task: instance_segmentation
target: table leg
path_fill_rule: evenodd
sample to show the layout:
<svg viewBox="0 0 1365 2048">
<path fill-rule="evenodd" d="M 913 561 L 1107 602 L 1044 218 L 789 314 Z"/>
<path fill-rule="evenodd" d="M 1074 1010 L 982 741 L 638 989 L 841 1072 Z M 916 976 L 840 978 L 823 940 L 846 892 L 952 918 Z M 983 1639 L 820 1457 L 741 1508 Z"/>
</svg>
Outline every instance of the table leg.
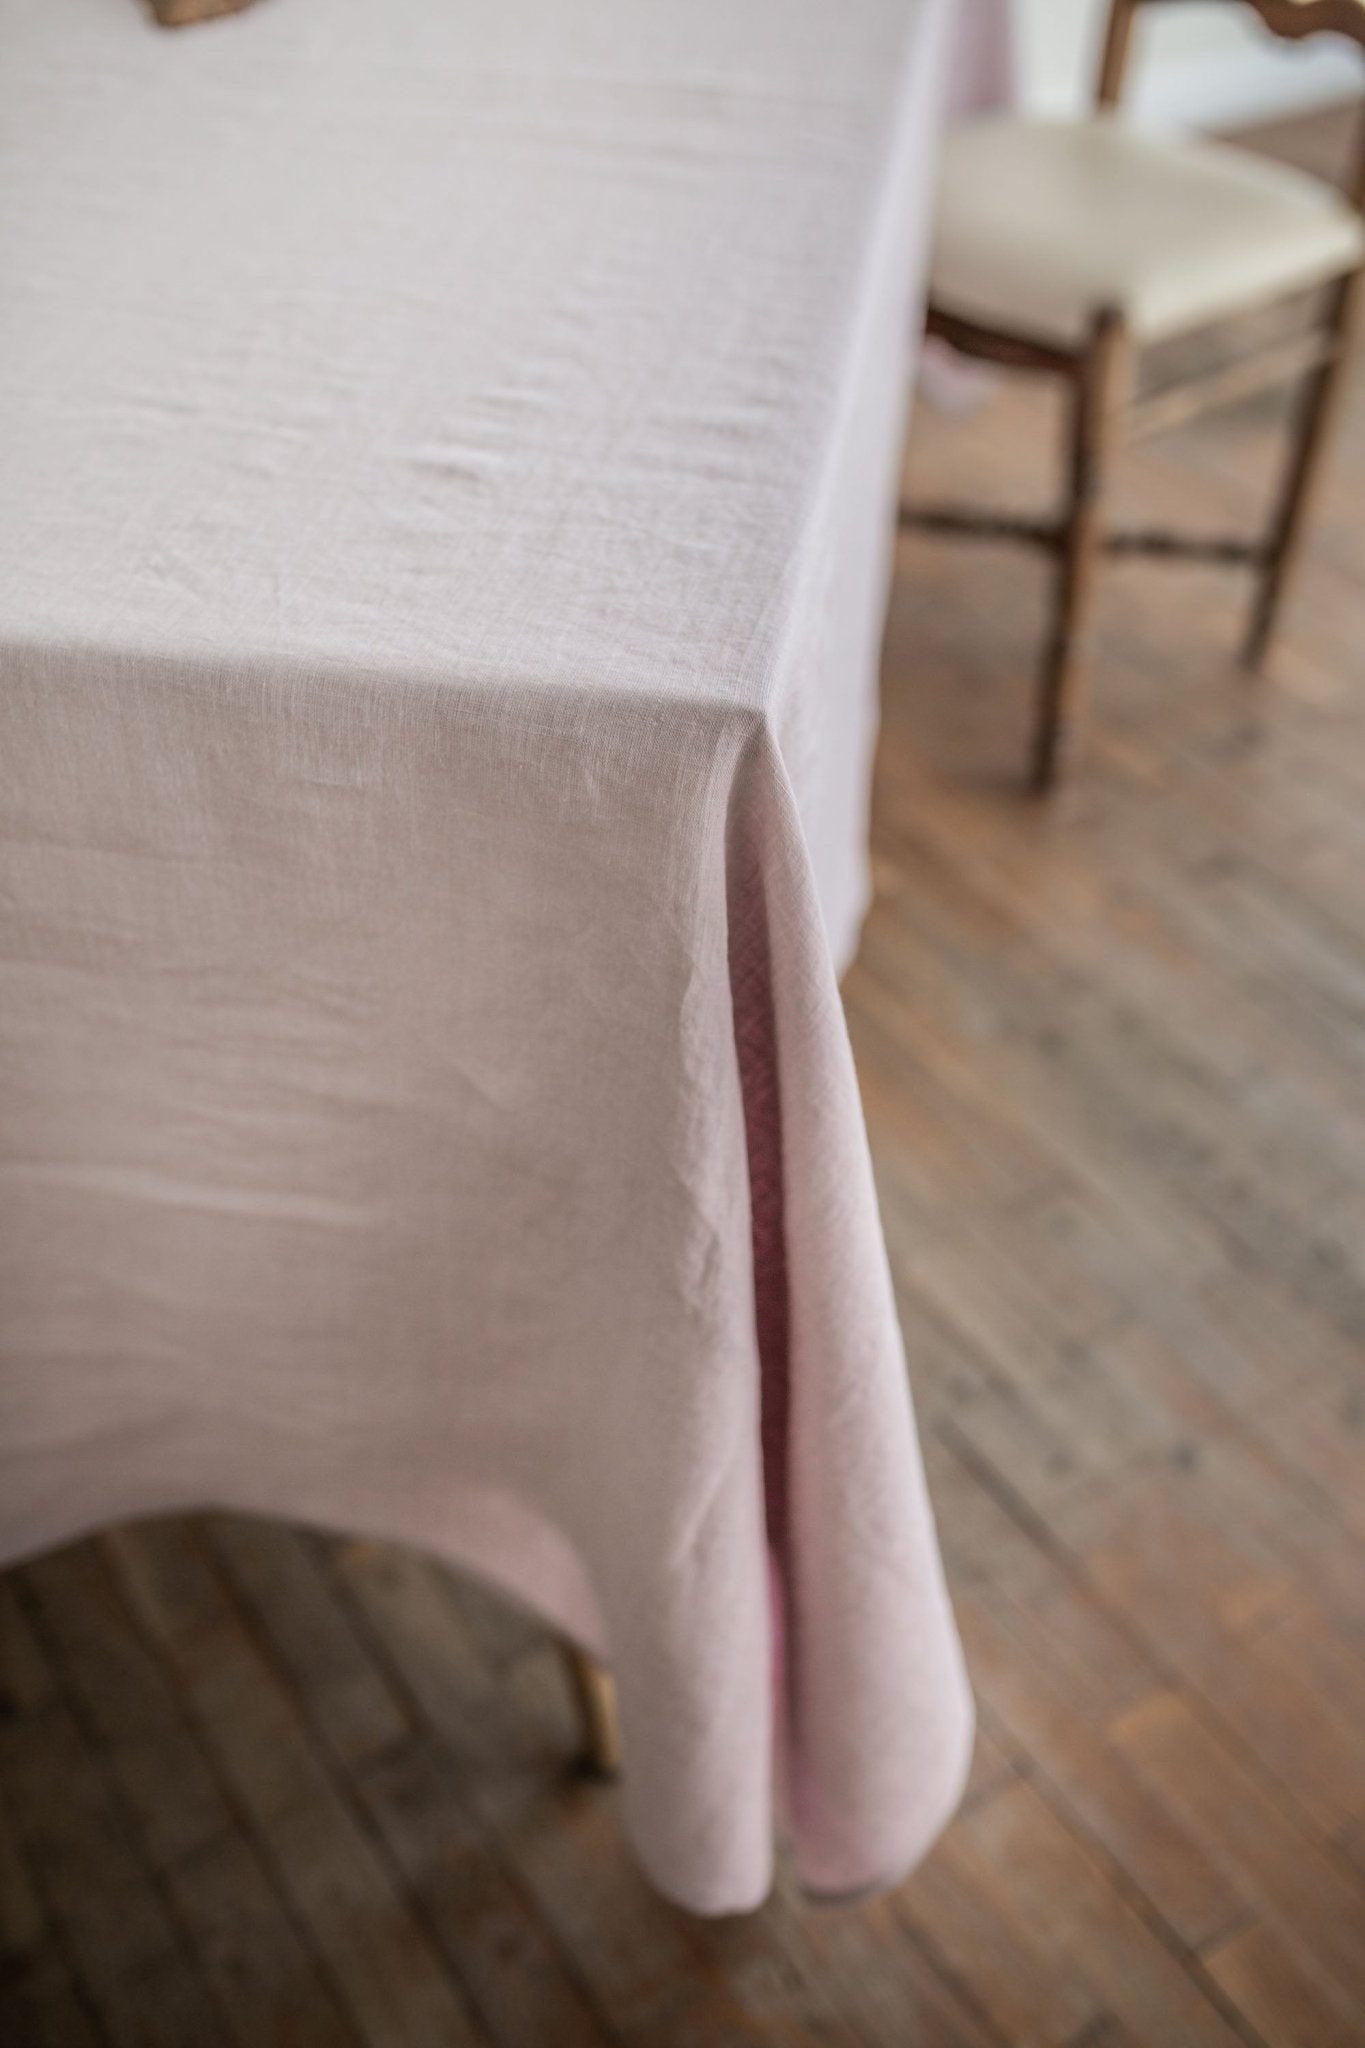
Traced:
<svg viewBox="0 0 1365 2048">
<path fill-rule="evenodd" d="M 570 1640 L 562 1637 L 559 1646 L 579 1722 L 582 1743 L 581 1758 L 584 1769 L 592 1775 L 605 1779 L 616 1778 L 620 1769 L 621 1755 L 615 1684 L 611 1674 Z"/>
</svg>

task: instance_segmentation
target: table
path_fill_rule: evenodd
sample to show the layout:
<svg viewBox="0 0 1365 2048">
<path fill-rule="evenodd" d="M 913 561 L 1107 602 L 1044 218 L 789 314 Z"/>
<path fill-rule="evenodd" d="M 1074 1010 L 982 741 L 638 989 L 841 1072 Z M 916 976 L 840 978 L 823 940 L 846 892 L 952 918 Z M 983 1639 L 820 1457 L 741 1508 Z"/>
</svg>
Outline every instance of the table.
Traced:
<svg viewBox="0 0 1365 2048">
<path fill-rule="evenodd" d="M 384 0 L 282 0 L 170 37 L 128 0 L 0 0 L 0 431 L 8 482 L 0 507 L 0 1550 L 10 1558 L 119 1518 L 212 1505 L 408 1541 L 483 1573 L 613 1664 L 621 1695 L 627 1825 L 654 1882 L 699 1912 L 751 1907 L 768 1888 L 775 1823 L 811 1890 L 838 1894 L 892 1878 L 921 1855 L 959 1796 L 972 1714 L 927 1507 L 836 970 L 852 949 L 867 893 L 866 806 L 891 514 L 933 154 L 951 53 L 945 0 Z"/>
</svg>

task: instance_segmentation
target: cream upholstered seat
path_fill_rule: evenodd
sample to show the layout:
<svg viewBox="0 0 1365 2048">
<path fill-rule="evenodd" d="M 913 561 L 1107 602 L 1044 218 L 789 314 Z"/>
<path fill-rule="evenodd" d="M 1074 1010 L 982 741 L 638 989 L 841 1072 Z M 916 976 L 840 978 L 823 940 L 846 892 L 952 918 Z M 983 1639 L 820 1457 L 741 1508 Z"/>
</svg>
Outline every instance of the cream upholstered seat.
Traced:
<svg viewBox="0 0 1365 2048">
<path fill-rule="evenodd" d="M 950 134 L 945 149 L 930 296 L 934 305 L 965 320 L 1067 346 L 1083 341 L 1100 311 L 1115 311 L 1134 340 L 1154 341 L 1344 274 L 1365 258 L 1365 224 L 1346 198 L 1316 178 L 1223 143 L 1143 131 L 1111 111 L 1069 123 L 994 116 L 967 122 Z"/>
</svg>

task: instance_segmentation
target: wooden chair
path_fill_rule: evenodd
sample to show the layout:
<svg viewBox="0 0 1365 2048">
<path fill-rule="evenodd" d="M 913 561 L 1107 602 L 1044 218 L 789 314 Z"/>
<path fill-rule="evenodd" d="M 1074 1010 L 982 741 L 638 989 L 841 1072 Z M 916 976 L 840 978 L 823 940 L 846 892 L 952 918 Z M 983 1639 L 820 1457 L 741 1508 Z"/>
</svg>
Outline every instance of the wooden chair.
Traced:
<svg viewBox="0 0 1365 2048">
<path fill-rule="evenodd" d="M 1083 713 L 1083 634 L 1096 557 L 1100 551 L 1193 556 L 1251 565 L 1258 582 L 1244 660 L 1259 666 L 1274 628 L 1325 447 L 1365 252 L 1365 148 L 1346 191 L 1224 143 L 1148 133 L 1125 122 L 1117 111 L 1133 20 L 1139 5 L 1176 4 L 1176 0 L 1111 0 L 1094 115 L 1071 123 L 991 115 L 951 130 L 945 149 L 926 329 L 972 357 L 1059 375 L 1071 385 L 1066 501 L 1059 519 L 1040 521 L 940 507 L 902 507 L 902 524 L 1040 545 L 1058 562 L 1055 607 L 1042 667 L 1032 753 L 1032 786 L 1047 791 L 1074 748 Z M 1105 470 L 1119 433 L 1146 434 L 1293 376 L 1306 379 L 1286 473 L 1264 538 L 1197 538 L 1160 531 L 1104 533 L 1101 515 Z M 1314 287 L 1326 289 L 1313 330 L 1139 400 L 1129 387 L 1133 350 Z M 1365 46 L 1365 0 L 1244 0 L 1279 37 L 1337 30 Z"/>
</svg>

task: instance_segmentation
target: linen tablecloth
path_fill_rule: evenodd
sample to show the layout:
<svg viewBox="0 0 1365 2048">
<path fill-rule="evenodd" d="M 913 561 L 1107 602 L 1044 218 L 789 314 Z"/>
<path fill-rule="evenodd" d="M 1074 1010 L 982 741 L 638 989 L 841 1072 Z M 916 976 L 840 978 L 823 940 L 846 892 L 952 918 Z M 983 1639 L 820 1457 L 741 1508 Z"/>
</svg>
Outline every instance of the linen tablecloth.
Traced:
<svg viewBox="0 0 1365 2048">
<path fill-rule="evenodd" d="M 971 1712 L 934 1541 L 836 976 L 865 906 L 867 785 L 892 499 L 936 137 L 952 54 L 941 0 L 275 0 L 214 26 L 167 37 L 129 0 L 0 0 L 0 1555 L 15 1556 L 118 1518 L 216 1504 L 410 1541 L 486 1574 L 612 1662 L 621 1689 L 628 1826 L 655 1882 L 702 1912 L 749 1907 L 768 1887 L 775 1818 L 809 1887 L 836 1893 L 894 1877 L 922 1853 L 959 1795 Z"/>
</svg>

